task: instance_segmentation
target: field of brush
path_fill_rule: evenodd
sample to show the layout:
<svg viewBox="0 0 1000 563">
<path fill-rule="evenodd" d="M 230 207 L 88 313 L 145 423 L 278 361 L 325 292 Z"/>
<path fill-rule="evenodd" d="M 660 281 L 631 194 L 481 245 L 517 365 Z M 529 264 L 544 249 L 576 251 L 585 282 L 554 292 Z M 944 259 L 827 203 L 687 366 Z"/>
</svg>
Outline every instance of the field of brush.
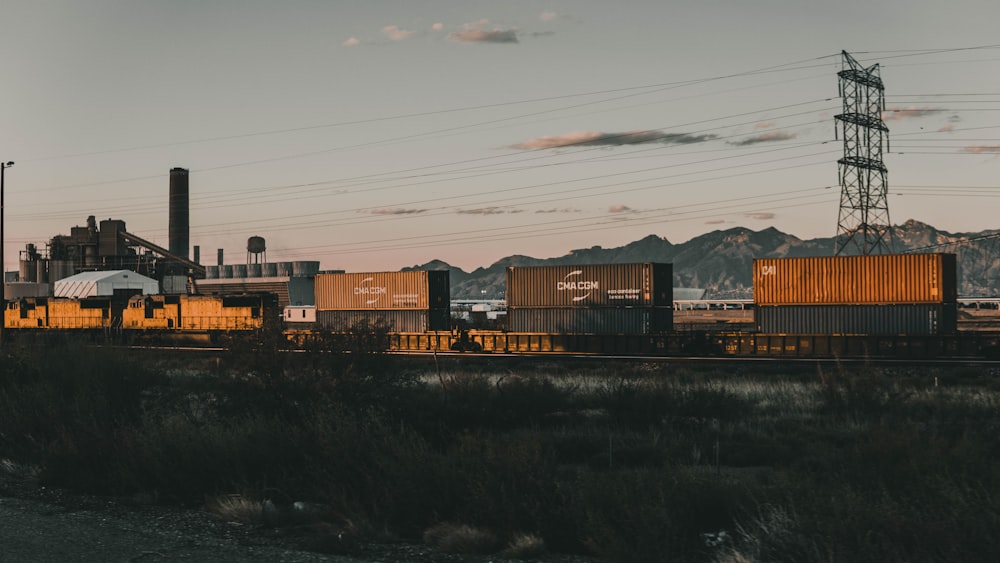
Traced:
<svg viewBox="0 0 1000 563">
<path fill-rule="evenodd" d="M 7 347 L 0 365 L 0 459 L 4 470 L 28 472 L 44 486 L 202 507 L 226 518 L 264 527 L 315 524 L 308 545 L 320 551 L 349 553 L 363 542 L 397 540 L 428 543 L 443 551 L 553 560 L 565 554 L 589 555 L 605 561 L 987 561 L 1000 551 L 1000 376 L 987 368 L 707 367 L 637 362 L 492 364 L 488 361 L 448 360 L 421 367 L 361 343 L 353 353 L 276 354 L 266 343 L 240 346 L 223 358 L 211 361 L 147 356 L 48 342 L 38 346 Z"/>
</svg>

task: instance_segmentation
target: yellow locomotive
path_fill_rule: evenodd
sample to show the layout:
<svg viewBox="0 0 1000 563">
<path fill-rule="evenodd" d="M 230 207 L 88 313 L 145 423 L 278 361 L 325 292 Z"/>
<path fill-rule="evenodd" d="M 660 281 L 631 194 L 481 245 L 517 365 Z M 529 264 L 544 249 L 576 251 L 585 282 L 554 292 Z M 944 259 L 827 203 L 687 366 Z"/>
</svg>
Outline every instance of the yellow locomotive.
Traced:
<svg viewBox="0 0 1000 563">
<path fill-rule="evenodd" d="M 14 332 L 47 331 L 113 331 L 131 335 L 146 333 L 214 334 L 248 332 L 262 329 L 268 314 L 277 319 L 280 314 L 274 294 L 250 293 L 237 295 L 135 295 L 125 300 L 115 297 L 94 297 L 80 298 L 46 297 L 24 298 L 8 302 L 4 312 L 5 328 Z"/>
</svg>

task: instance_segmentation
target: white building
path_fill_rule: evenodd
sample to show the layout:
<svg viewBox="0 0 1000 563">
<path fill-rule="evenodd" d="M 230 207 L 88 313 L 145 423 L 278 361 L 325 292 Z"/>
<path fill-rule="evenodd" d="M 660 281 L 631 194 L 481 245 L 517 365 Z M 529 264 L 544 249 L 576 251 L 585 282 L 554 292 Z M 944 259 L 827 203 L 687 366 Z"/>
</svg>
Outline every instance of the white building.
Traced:
<svg viewBox="0 0 1000 563">
<path fill-rule="evenodd" d="M 108 271 L 100 271 L 84 272 L 56 281 L 54 285 L 54 296 L 76 298 L 100 296 L 112 296 L 116 290 L 138 290 L 145 295 L 159 293 L 159 284 L 157 280 L 126 270 L 112 270 Z"/>
</svg>

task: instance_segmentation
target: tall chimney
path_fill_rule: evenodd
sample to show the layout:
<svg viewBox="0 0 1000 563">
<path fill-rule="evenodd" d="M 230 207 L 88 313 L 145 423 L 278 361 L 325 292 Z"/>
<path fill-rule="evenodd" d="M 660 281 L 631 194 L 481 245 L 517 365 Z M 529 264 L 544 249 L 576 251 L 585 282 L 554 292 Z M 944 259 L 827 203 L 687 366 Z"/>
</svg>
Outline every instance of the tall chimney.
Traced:
<svg viewBox="0 0 1000 563">
<path fill-rule="evenodd" d="M 189 189 L 188 170 L 180 167 L 170 169 L 169 214 L 168 234 L 169 242 L 169 251 L 173 254 L 185 258 L 189 258 Z"/>
</svg>

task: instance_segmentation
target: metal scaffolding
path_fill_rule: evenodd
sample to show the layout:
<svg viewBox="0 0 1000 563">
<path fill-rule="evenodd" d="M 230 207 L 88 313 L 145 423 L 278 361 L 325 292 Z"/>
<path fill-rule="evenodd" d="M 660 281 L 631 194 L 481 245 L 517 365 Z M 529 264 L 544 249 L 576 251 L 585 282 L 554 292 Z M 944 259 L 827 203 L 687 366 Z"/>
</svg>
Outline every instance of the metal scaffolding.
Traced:
<svg viewBox="0 0 1000 563">
<path fill-rule="evenodd" d="M 838 160 L 841 192 L 835 255 L 868 254 L 891 254 L 892 233 L 888 210 L 887 193 L 887 169 L 882 161 L 883 141 L 888 151 L 888 129 L 882 118 L 884 107 L 884 87 L 879 75 L 878 63 L 866 69 L 845 51 L 843 51 L 843 69 L 838 73 L 840 94 L 843 100 L 843 113 L 835 116 L 840 125 L 843 141 L 843 158 Z"/>
</svg>

